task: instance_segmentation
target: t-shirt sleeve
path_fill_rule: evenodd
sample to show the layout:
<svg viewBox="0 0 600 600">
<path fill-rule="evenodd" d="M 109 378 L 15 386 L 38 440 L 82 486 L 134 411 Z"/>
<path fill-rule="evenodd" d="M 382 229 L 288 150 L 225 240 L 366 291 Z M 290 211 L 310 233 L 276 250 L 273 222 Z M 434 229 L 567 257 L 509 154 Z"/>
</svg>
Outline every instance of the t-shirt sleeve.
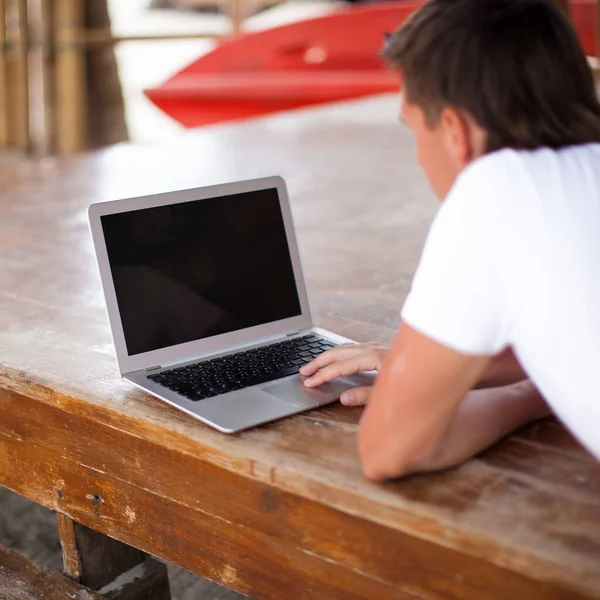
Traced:
<svg viewBox="0 0 600 600">
<path fill-rule="evenodd" d="M 461 175 L 445 199 L 432 224 L 410 292 L 402 311 L 403 321 L 428 337 L 454 350 L 471 355 L 489 355 L 499 353 L 508 343 L 506 277 L 507 269 L 504 261 L 508 242 L 503 233 L 505 219 L 502 215 L 501 199 L 496 191 L 490 189 L 490 182 L 480 173 L 466 171 Z"/>
</svg>

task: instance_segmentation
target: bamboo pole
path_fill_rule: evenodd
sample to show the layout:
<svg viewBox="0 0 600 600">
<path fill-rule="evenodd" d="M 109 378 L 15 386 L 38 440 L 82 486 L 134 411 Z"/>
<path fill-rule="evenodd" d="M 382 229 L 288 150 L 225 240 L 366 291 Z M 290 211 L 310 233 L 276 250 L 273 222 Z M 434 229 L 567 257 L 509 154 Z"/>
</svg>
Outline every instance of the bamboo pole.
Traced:
<svg viewBox="0 0 600 600">
<path fill-rule="evenodd" d="M 8 86 L 7 71 L 6 44 L 6 11 L 5 0 L 0 0 L 0 149 L 7 147 L 9 142 L 8 135 L 8 97 L 7 90 Z"/>
<path fill-rule="evenodd" d="M 50 118 L 49 93 L 50 83 L 48 79 L 47 65 L 50 46 L 49 36 L 51 23 L 49 17 L 50 0 L 29 0 L 29 27 L 30 31 L 29 78 L 30 100 L 29 104 L 30 116 L 30 132 L 31 152 L 39 156 L 51 153 L 51 144 L 49 130 Z"/>
<path fill-rule="evenodd" d="M 28 56 L 27 52 L 28 40 L 27 15 L 27 0 L 5 0 L 6 16 L 6 35 L 7 49 L 6 60 L 7 82 L 7 112 L 8 116 L 7 129 L 8 146 L 24 152 L 29 150 L 29 128 L 28 105 L 29 101 L 28 84 Z"/>
<path fill-rule="evenodd" d="M 70 154 L 85 150 L 87 146 L 86 56 L 84 47 L 77 43 L 77 33 L 84 25 L 85 3 L 80 0 L 54 0 L 55 66 L 56 131 L 57 148 L 58 154 Z"/>
<path fill-rule="evenodd" d="M 90 47 L 99 46 L 113 46 L 121 42 L 140 41 L 171 41 L 197 39 L 216 38 L 220 37 L 220 34 L 204 33 L 150 34 L 116 36 L 111 33 L 110 29 L 100 29 L 94 30 L 90 30 L 78 32 L 75 39 L 77 43 Z"/>
<path fill-rule="evenodd" d="M 29 115 L 30 117 L 29 108 L 30 97 L 29 90 L 29 38 L 28 15 L 28 0 L 18 0 L 17 4 L 18 18 L 18 39 L 19 43 L 18 58 L 18 93 L 19 111 L 18 109 L 19 121 L 17 126 L 18 138 L 18 148 L 26 153 L 30 150 Z"/>
<path fill-rule="evenodd" d="M 47 154 L 54 154 L 57 148 L 56 125 L 56 104 L 55 81 L 54 22 L 54 0 L 42 0 L 42 10 L 41 14 L 42 26 L 42 40 L 43 50 L 42 54 L 43 64 L 42 74 L 43 80 L 43 97 L 45 122 L 46 150 Z"/>
</svg>

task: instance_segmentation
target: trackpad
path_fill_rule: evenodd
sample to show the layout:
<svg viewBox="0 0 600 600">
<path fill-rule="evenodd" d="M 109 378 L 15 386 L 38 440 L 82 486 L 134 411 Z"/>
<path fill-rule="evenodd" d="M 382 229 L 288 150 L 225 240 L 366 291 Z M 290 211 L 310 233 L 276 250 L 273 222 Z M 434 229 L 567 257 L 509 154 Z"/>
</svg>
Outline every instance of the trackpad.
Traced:
<svg viewBox="0 0 600 600">
<path fill-rule="evenodd" d="M 319 406 L 336 401 L 340 396 L 342 392 L 356 386 L 356 383 L 351 380 L 343 378 L 339 378 L 321 385 L 315 388 L 307 388 L 303 383 L 303 378 L 296 376 L 292 378 L 270 384 L 264 386 L 260 390 L 298 406 L 307 408 Z"/>
</svg>

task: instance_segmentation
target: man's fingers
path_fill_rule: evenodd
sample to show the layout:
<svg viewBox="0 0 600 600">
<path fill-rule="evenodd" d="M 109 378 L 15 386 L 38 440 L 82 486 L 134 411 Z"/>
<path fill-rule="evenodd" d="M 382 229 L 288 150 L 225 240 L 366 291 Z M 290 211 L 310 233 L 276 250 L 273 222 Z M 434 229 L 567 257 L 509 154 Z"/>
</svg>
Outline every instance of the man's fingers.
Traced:
<svg viewBox="0 0 600 600">
<path fill-rule="evenodd" d="M 367 386 L 363 387 L 359 387 L 352 389 L 343 392 L 340 398 L 341 403 L 347 406 L 361 406 L 366 404 L 369 398 L 372 391 L 372 386 Z"/>
<path fill-rule="evenodd" d="M 360 345 L 348 343 L 337 346 L 330 350 L 326 351 L 310 362 L 300 368 L 300 373 L 305 376 L 310 376 L 326 366 L 337 360 L 343 359 L 356 353 L 357 349 L 360 350 Z"/>
<path fill-rule="evenodd" d="M 343 360 L 336 360 L 322 367 L 318 372 L 311 376 L 304 382 L 307 387 L 314 387 L 341 376 L 354 374 L 363 371 L 379 370 L 380 357 L 375 350 L 366 350 Z"/>
</svg>

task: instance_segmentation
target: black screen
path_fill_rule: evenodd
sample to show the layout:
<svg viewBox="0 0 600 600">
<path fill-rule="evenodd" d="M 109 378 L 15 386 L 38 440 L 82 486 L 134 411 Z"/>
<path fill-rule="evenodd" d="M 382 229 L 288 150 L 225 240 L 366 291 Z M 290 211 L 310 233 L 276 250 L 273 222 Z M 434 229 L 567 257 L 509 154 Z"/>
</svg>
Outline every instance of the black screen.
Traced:
<svg viewBox="0 0 600 600">
<path fill-rule="evenodd" d="M 299 315 L 301 311 L 277 190 L 269 189 L 103 216 L 101 221 L 128 353 L 134 355 Z"/>
</svg>

